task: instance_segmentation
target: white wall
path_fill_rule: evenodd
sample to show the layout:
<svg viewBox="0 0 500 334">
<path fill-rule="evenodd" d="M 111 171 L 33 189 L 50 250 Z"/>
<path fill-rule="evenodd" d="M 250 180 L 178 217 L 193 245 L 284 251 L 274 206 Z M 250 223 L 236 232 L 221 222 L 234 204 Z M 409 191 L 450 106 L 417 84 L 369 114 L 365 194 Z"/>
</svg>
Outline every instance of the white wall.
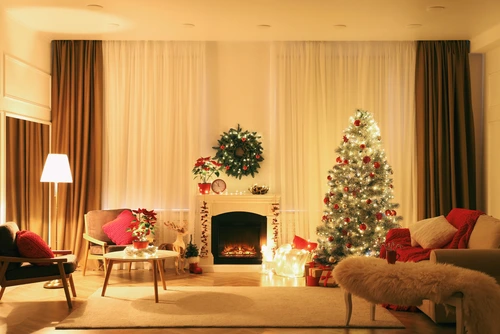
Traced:
<svg viewBox="0 0 500 334">
<path fill-rule="evenodd" d="M 6 131 L 5 126 L 7 116 L 22 118 L 48 124 L 50 120 L 51 97 L 50 92 L 51 79 L 50 74 L 50 41 L 44 39 L 38 34 L 19 24 L 8 16 L 5 12 L 0 11 L 0 94 L 0 223 L 5 221 L 6 201 L 5 186 L 6 182 L 5 161 L 5 135 Z"/>
<path fill-rule="evenodd" d="M 488 214 L 496 217 L 500 217 L 500 206 L 497 202 L 500 198 L 500 174 L 499 170 L 500 160 L 500 152 L 499 148 L 500 140 L 500 47 L 496 47 L 486 53 L 485 60 L 485 97 L 484 101 L 485 111 L 485 165 L 486 163 L 485 176 L 486 200 L 487 206 L 485 210 Z"/>
</svg>

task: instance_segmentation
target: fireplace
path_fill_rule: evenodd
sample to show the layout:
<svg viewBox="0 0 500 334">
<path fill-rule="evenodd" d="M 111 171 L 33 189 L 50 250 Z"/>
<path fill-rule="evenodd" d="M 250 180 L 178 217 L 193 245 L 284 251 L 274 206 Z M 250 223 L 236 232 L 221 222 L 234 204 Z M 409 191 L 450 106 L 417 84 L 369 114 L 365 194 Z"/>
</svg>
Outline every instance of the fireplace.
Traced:
<svg viewBox="0 0 500 334">
<path fill-rule="evenodd" d="M 212 238 L 211 243 L 212 247 L 211 251 L 214 258 L 214 264 L 262 264 L 262 258 L 261 248 L 267 241 L 267 217 L 258 214 L 247 212 L 235 211 L 212 216 Z"/>
</svg>

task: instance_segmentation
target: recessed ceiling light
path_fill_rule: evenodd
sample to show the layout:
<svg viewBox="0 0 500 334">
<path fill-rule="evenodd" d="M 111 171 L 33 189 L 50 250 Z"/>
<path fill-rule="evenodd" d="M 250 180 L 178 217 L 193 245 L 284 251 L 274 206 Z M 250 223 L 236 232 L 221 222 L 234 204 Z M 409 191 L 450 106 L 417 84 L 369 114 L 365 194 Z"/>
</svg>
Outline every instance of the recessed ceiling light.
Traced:
<svg viewBox="0 0 500 334">
<path fill-rule="evenodd" d="M 333 28 L 337 30 L 341 30 L 347 28 L 347 26 L 343 24 L 335 24 L 337 25 L 333 25 Z"/>
<path fill-rule="evenodd" d="M 411 29 L 417 29 L 422 27 L 422 24 L 408 24 L 406 27 L 406 28 Z"/>
<path fill-rule="evenodd" d="M 195 26 L 195 24 L 189 23 L 183 23 L 183 25 L 182 23 L 183 27 L 188 28 L 194 28 Z"/>
<path fill-rule="evenodd" d="M 103 6 L 102 5 L 94 4 L 89 4 L 86 6 L 90 9 L 98 10 L 103 9 Z"/>
<path fill-rule="evenodd" d="M 261 24 L 256 26 L 260 29 L 267 29 L 271 28 L 271 25 L 265 24 Z"/>
<path fill-rule="evenodd" d="M 428 8 L 427 6 L 427 11 L 438 12 L 438 11 L 442 11 L 446 9 L 446 7 L 442 6 L 429 6 Z"/>
</svg>

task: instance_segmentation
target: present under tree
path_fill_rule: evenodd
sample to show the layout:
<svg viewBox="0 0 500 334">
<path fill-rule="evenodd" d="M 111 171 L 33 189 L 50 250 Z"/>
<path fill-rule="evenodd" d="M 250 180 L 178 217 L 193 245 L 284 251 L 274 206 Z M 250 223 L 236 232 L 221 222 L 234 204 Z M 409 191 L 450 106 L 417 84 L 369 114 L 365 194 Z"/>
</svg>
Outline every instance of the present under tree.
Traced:
<svg viewBox="0 0 500 334">
<path fill-rule="evenodd" d="M 402 217 L 397 215 L 398 204 L 392 202 L 393 198 L 392 169 L 387 160 L 382 144 L 380 131 L 371 113 L 358 109 L 350 120 L 349 125 L 344 131 L 340 146 L 336 149 L 337 157 L 334 165 L 327 175 L 329 190 L 324 197 L 325 210 L 322 219 L 322 224 L 317 227 L 318 245 L 314 261 L 324 264 L 333 264 L 350 255 L 359 255 L 378 256 L 382 244 L 389 229 L 397 227 Z"/>
</svg>

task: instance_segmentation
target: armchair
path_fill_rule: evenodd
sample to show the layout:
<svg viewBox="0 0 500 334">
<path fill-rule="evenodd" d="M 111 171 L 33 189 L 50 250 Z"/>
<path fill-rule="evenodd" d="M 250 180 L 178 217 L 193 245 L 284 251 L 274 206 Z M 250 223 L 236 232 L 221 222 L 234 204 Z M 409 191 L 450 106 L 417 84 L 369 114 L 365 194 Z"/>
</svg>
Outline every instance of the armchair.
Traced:
<svg viewBox="0 0 500 334">
<path fill-rule="evenodd" d="M 85 225 L 85 233 L 82 235 L 86 243 L 86 248 L 83 269 L 83 276 L 85 276 L 88 259 L 94 259 L 102 261 L 105 274 L 107 270 L 106 260 L 103 255 L 106 253 L 116 251 L 120 251 L 125 249 L 127 245 L 116 245 L 103 230 L 103 225 L 117 218 L 125 209 L 111 209 L 107 210 L 93 210 L 84 215 Z"/>
<path fill-rule="evenodd" d="M 50 258 L 31 258 L 21 257 L 16 244 L 16 232 L 20 231 L 16 223 L 9 222 L 4 224 L 0 225 L 0 283 L 1 287 L 0 294 L 0 301 L 4 293 L 6 287 L 60 279 L 62 282 L 67 302 L 69 308 L 72 308 L 72 303 L 69 291 L 70 286 L 73 297 L 77 297 L 72 275 L 77 266 L 76 260 L 76 256 L 65 251 L 62 252 L 67 255 Z M 57 255 L 57 251 L 52 252 Z"/>
</svg>

